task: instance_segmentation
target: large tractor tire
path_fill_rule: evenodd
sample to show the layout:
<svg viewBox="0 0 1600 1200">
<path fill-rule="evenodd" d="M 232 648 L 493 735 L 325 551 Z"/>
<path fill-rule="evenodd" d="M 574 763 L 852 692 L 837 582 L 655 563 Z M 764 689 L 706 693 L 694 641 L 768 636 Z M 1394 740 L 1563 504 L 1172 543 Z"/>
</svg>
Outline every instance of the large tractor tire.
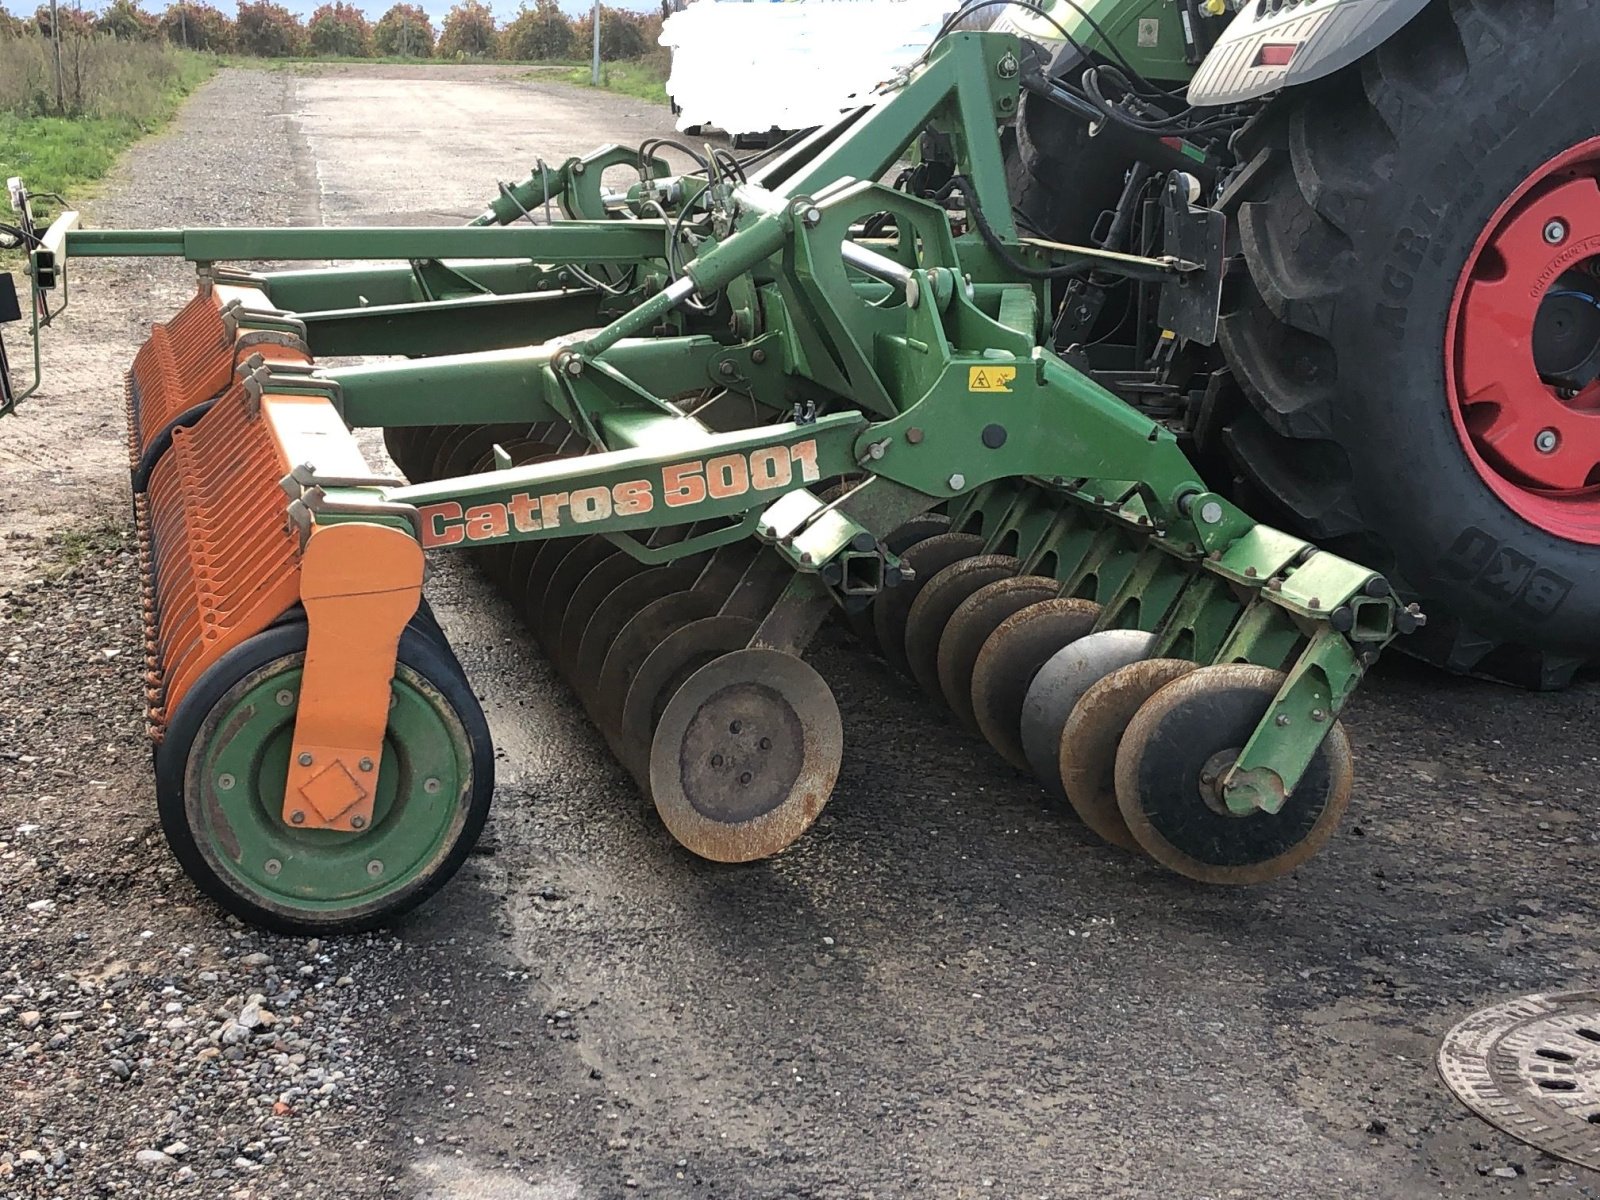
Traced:
<svg viewBox="0 0 1600 1200">
<path fill-rule="evenodd" d="M 1016 215 L 1028 230 L 1076 244 L 1088 243 L 1101 214 L 1116 207 L 1130 163 L 1125 153 L 1112 147 L 1108 138 L 1091 138 L 1086 122 L 1031 94 L 1024 94 L 1018 119 L 1002 141 L 1006 156 L 1007 182 Z"/>
<path fill-rule="evenodd" d="M 1389 42 L 1352 68 L 1275 100 L 1242 141 L 1245 169 L 1227 197 L 1247 271 L 1230 281 L 1220 344 L 1244 397 L 1223 437 L 1236 470 L 1310 538 L 1384 571 L 1430 614 L 1427 631 L 1406 640 L 1408 649 L 1448 668 L 1540 688 L 1560 687 L 1600 650 L 1600 202 L 1600 75 L 1593 57 L 1600 31 L 1600 0 L 1439 0 Z"/>
</svg>

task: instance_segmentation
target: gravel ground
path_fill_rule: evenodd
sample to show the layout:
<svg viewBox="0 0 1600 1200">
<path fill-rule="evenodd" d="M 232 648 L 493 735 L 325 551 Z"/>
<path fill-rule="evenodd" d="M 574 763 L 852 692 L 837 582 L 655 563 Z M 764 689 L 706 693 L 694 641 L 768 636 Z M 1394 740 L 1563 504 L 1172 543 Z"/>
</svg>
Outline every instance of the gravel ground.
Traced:
<svg viewBox="0 0 1600 1200">
<path fill-rule="evenodd" d="M 1539 1155 L 1460 1111 L 1431 1068 L 1439 1036 L 1471 1008 L 1523 992 L 1578 989 L 1597 978 L 1595 684 L 1543 698 L 1452 680 L 1392 661 L 1371 681 L 1348 718 L 1361 772 L 1349 819 L 1329 849 L 1286 882 L 1238 893 L 1195 888 L 1095 843 L 881 666 L 830 631 L 812 656 L 839 695 L 848 746 L 837 795 L 810 835 L 778 860 L 734 870 L 693 860 L 673 845 L 504 606 L 472 572 L 440 559 L 429 594 L 484 701 L 499 748 L 497 807 L 480 853 L 428 907 L 385 935 L 310 943 L 253 934 L 223 919 L 174 868 L 157 829 L 135 687 L 136 595 L 114 395 L 145 320 L 177 308 L 191 288 L 183 269 L 145 264 L 82 264 L 73 313 L 49 339 L 49 393 L 0 434 L 0 1196 L 390 1197 L 448 1200 L 584 1200 L 593 1197 L 1284 1197 L 1600 1197 L 1597 1176 Z M 356 69 L 301 75 L 226 72 L 188 107 L 173 130 L 137 149 L 108 188 L 100 213 L 119 224 L 437 219 L 468 212 L 530 162 L 666 129 L 664 115 L 635 103 L 481 72 Z"/>
<path fill-rule="evenodd" d="M 0 555 L 0 926 L 0 1197 L 392 1195 L 384 1099 L 392 1074 L 365 1047 L 383 986 L 368 966 L 393 954 L 392 938 L 328 945 L 260 937 L 201 902 L 168 855 L 155 821 L 135 675 L 142 660 L 132 537 L 116 523 L 129 505 L 119 407 L 120 375 L 152 315 L 173 311 L 193 289 L 182 268 L 108 262 L 79 264 L 70 314 L 49 337 L 46 391 L 0 436 L 0 499 L 6 510 Z M 290 76 L 229 70 L 197 96 L 171 130 L 132 153 L 90 215 L 105 224 L 282 223 L 307 213 L 297 174 Z M 245 145 L 235 122 L 215 119 L 222 104 L 233 114 L 254 113 Z"/>
</svg>

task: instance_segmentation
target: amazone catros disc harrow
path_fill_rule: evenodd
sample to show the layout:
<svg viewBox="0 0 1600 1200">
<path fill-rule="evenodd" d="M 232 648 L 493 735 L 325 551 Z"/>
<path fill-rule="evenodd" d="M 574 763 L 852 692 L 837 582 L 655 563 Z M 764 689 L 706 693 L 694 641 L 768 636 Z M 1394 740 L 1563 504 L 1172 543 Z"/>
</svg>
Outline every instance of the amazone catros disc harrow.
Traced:
<svg viewBox="0 0 1600 1200">
<path fill-rule="evenodd" d="M 1257 523 L 1198 480 L 1171 435 L 1046 349 L 1051 278 L 1094 268 L 1169 285 L 1175 337 L 1214 323 L 1219 264 L 1191 252 L 1217 215 L 1193 206 L 1181 176 L 1168 190 L 1171 254 L 1140 259 L 1020 240 L 1009 215 L 997 129 L 1016 113 L 1019 44 L 1007 34 L 952 34 L 872 105 L 746 164 L 712 151 L 695 173 L 673 177 L 650 144 L 539 168 L 464 228 L 81 232 L 67 215 L 33 245 L 34 286 L 46 295 L 71 255 L 175 254 L 202 264 L 199 295 L 142 348 L 128 379 L 130 451 L 146 587 L 149 709 L 163 827 L 188 873 L 234 913 L 283 929 L 364 927 L 415 904 L 451 875 L 481 829 L 492 790 L 492 747 L 474 695 L 423 599 L 424 551 L 468 550 L 508 597 L 673 835 L 694 854 L 729 862 L 775 855 L 804 833 L 831 797 L 846 734 L 828 684 L 800 657 L 822 622 L 837 613 L 871 646 L 1105 838 L 1197 880 L 1249 884 L 1281 875 L 1326 842 L 1350 796 L 1352 759 L 1337 715 L 1383 645 L 1417 621 L 1376 573 Z M 216 263 L 283 259 L 404 262 L 251 275 Z M 350 430 L 378 426 L 405 479 L 385 477 L 365 461 Z M 403 361 L 323 370 L 319 356 L 408 355 Z M 898 187 L 880 184 L 911 154 Z"/>
</svg>

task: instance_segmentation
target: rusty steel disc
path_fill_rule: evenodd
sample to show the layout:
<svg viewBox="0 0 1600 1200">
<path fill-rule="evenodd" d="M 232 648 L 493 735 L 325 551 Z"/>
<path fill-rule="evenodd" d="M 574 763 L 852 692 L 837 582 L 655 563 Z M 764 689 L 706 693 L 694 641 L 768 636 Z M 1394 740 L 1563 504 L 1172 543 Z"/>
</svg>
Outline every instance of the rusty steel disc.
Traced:
<svg viewBox="0 0 1600 1200">
<path fill-rule="evenodd" d="M 1035 674 L 1024 700 L 1020 727 L 1022 743 L 1029 768 L 1054 799 L 1065 801 L 1059 770 L 1060 734 L 1077 702 L 1091 686 L 1110 672 L 1144 657 L 1153 641 L 1153 634 L 1136 630 L 1119 629 L 1101 631 L 1082 638 L 1057 651 Z"/>
<path fill-rule="evenodd" d="M 526 593 L 526 580 L 532 565 L 543 551 L 559 542 L 540 541 L 522 541 L 484 548 L 477 556 L 479 568 L 519 606 Z M 560 457 L 556 453 L 549 451 L 537 451 L 524 458 L 512 457 L 518 465 L 531 465 Z"/>
<path fill-rule="evenodd" d="M 690 589 L 698 573 L 699 567 L 692 562 L 653 567 L 632 576 L 616 586 L 596 607 L 583 627 L 572 675 L 572 682 L 591 718 L 595 716 L 595 700 L 606 658 L 624 627 L 649 604 L 665 596 Z"/>
<path fill-rule="evenodd" d="M 720 862 L 746 862 L 775 855 L 790 845 L 814 823 L 832 793 L 842 757 L 842 722 L 833 694 L 820 675 L 797 657 L 767 648 L 751 648 L 720 655 L 699 668 L 683 682 L 662 711 L 649 754 L 649 790 L 665 826 L 682 845 L 701 857 Z"/>
<path fill-rule="evenodd" d="M 972 683 L 977 659 L 988 639 L 1005 620 L 1022 609 L 1056 597 L 1061 587 L 1056 580 L 1042 576 L 1010 576 L 981 587 L 958 606 L 947 623 L 940 640 L 936 662 L 937 676 L 942 695 L 960 723 L 974 733 L 981 733 L 973 708 Z"/>
<path fill-rule="evenodd" d="M 536 608 L 530 608 L 528 623 L 548 657 L 555 659 L 555 640 L 562 635 L 562 622 L 573 599 L 573 593 L 587 574 L 614 554 L 622 554 L 608 539 L 596 535 L 589 538 L 578 538 L 575 545 L 550 572 Z"/>
<path fill-rule="evenodd" d="M 618 550 L 595 565 L 574 588 L 551 644 L 551 660 L 565 679 L 572 683 L 583 632 L 602 601 L 620 584 L 646 570 L 645 565 L 625 552 Z"/>
<path fill-rule="evenodd" d="M 441 449 L 467 427 L 456 425 L 444 425 L 426 429 L 413 445 L 411 451 L 414 464 L 420 476 L 415 482 L 432 482 L 438 478 L 437 472 Z"/>
<path fill-rule="evenodd" d="M 514 543 L 478 548 L 474 554 L 476 565 L 492 581 L 503 588 L 510 572 L 514 554 L 521 547 L 529 543 Z M 511 457 L 513 463 L 518 466 L 529 465 L 559 457 L 551 445 L 543 442 L 513 442 L 502 446 Z M 493 468 L 492 449 L 480 457 L 472 469 L 472 473 L 481 473 Z"/>
<path fill-rule="evenodd" d="M 594 692 L 593 718 L 616 755 L 621 760 L 620 739 L 623 710 L 637 672 L 649 655 L 672 633 L 691 622 L 717 615 L 723 598 L 706 592 L 689 589 L 668 594 L 648 603 L 624 625 L 606 654 Z"/>
<path fill-rule="evenodd" d="M 964 601 L 986 585 L 1014 576 L 1021 563 L 1011 555 L 979 555 L 959 560 L 937 573 L 919 592 L 907 616 L 904 641 L 907 660 L 912 676 L 929 695 L 942 699 L 938 670 L 939 646 L 951 618 Z"/>
<path fill-rule="evenodd" d="M 903 556 L 910 547 L 931 537 L 947 532 L 949 528 L 949 517 L 939 513 L 925 513 L 898 527 L 882 539 L 887 550 L 897 556 Z M 876 596 L 871 604 L 845 614 L 845 622 L 869 652 L 882 654 L 874 625 L 873 606 L 878 602 Z"/>
<path fill-rule="evenodd" d="M 980 732 L 1003 759 L 1022 771 L 1030 769 L 1021 736 L 1022 711 L 1027 692 L 1036 674 L 1057 651 L 1091 632 L 1099 616 L 1101 607 L 1092 601 L 1063 597 L 1035 603 L 1006 618 L 983 644 L 972 672 L 971 705 Z"/>
<path fill-rule="evenodd" d="M 438 478 L 450 478 L 493 469 L 493 446 L 519 443 L 527 439 L 532 428 L 528 423 L 502 424 L 465 426 L 453 437 L 445 442 L 439 451 L 435 469 Z"/>
<path fill-rule="evenodd" d="M 666 706 L 687 679 L 714 658 L 747 647 L 757 628 L 757 622 L 743 617 L 715 615 L 692 621 L 672 632 L 648 654 L 637 670 L 624 702 L 615 747 L 618 757 L 642 787 L 648 787 L 653 733 Z"/>
<path fill-rule="evenodd" d="M 520 614 L 523 600 L 526 595 L 528 578 L 539 556 L 556 543 L 542 541 L 521 541 L 506 547 L 506 553 L 491 564 L 484 564 L 484 570 L 512 602 Z"/>
<path fill-rule="evenodd" d="M 448 456 L 445 465 L 445 477 L 484 473 L 494 469 L 493 449 L 496 445 L 505 450 L 514 466 L 528 465 L 557 455 L 557 447 L 547 442 L 531 440 L 528 436 L 529 426 L 506 427 L 497 426 L 480 428 L 477 436 L 470 436 L 462 440 Z M 488 431 L 502 429 L 502 436 L 494 437 Z"/>
<path fill-rule="evenodd" d="M 383 440 L 386 452 L 394 463 L 408 479 L 414 481 L 412 467 L 415 461 L 414 449 L 419 436 L 423 431 L 421 427 L 406 426 L 386 426 L 383 430 Z"/>
<path fill-rule="evenodd" d="M 966 533 L 944 533 L 934 535 L 911 546 L 902 556 L 902 563 L 913 570 L 914 578 L 882 592 L 873 603 L 873 627 L 880 650 L 890 665 L 903 674 L 911 674 L 905 648 L 906 621 L 918 594 L 931 578 L 946 567 L 962 559 L 981 554 L 985 543 L 980 536 Z"/>
<path fill-rule="evenodd" d="M 1600 991 L 1527 995 L 1477 1011 L 1450 1030 L 1437 1053 L 1438 1072 L 1456 1097 L 1482 1119 L 1533 1147 L 1570 1162 L 1600 1171 Z"/>
<path fill-rule="evenodd" d="M 1278 878 L 1309 859 L 1328 841 L 1347 807 L 1353 779 L 1350 745 L 1340 722 L 1335 722 L 1280 812 L 1232 815 L 1220 801 L 1216 785 L 1267 713 L 1286 676 L 1263 666 L 1239 663 L 1201 667 L 1163 686 L 1140 708 L 1126 728 L 1116 756 L 1115 785 L 1120 811 L 1138 845 L 1164 866 L 1191 879 L 1213 884 L 1250 885 Z"/>
<path fill-rule="evenodd" d="M 1059 753 L 1060 776 L 1069 803 L 1088 828 L 1110 844 L 1136 852 L 1140 847 L 1128 829 L 1117 801 L 1114 777 L 1117 750 L 1123 734 L 1135 713 L 1159 688 L 1197 669 L 1193 661 L 1174 659 L 1146 659 L 1116 669 L 1091 686 L 1074 707 L 1062 731 Z"/>
</svg>

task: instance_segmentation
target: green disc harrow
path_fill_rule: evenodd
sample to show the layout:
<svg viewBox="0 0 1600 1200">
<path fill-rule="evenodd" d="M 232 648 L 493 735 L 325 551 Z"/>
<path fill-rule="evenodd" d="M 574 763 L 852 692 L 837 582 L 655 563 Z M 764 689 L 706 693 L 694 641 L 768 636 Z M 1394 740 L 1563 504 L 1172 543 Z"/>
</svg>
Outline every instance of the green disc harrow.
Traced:
<svg viewBox="0 0 1600 1200">
<path fill-rule="evenodd" d="M 807 830 L 833 793 L 846 733 L 828 684 L 801 657 L 823 622 L 836 618 L 1097 833 L 1193 879 L 1256 883 L 1290 870 L 1326 842 L 1349 798 L 1353 765 L 1338 714 L 1384 645 L 1419 622 L 1375 572 L 1260 524 L 1200 481 L 1173 436 L 1048 349 L 1054 283 L 1092 270 L 1156 285 L 1171 339 L 1207 337 L 1221 289 L 1218 220 L 1179 169 L 1162 192 L 1168 243 L 1160 256 L 1116 255 L 1018 237 L 1005 188 L 1000 132 L 1017 113 L 1020 45 L 1012 35 L 956 33 L 863 108 L 746 162 L 708 149 L 692 172 L 673 175 L 655 143 L 541 166 L 461 228 L 81 230 L 70 213 L 30 237 L 35 326 L 49 318 L 73 256 L 166 254 L 199 263 L 198 296 L 142 348 L 128 378 L 129 452 L 144 565 L 148 697 L 162 821 L 175 851 L 200 886 L 245 918 L 297 931 L 364 927 L 418 902 L 451 875 L 479 834 L 492 790 L 492 748 L 472 691 L 422 596 L 424 552 L 467 551 L 505 593 L 675 838 L 698 856 L 738 862 L 777 854 Z M 379 427 L 402 480 L 364 461 L 351 430 Z M 335 259 L 349 266 L 259 274 L 224 263 Z M 317 359 L 370 355 L 391 361 L 329 369 Z"/>
</svg>

